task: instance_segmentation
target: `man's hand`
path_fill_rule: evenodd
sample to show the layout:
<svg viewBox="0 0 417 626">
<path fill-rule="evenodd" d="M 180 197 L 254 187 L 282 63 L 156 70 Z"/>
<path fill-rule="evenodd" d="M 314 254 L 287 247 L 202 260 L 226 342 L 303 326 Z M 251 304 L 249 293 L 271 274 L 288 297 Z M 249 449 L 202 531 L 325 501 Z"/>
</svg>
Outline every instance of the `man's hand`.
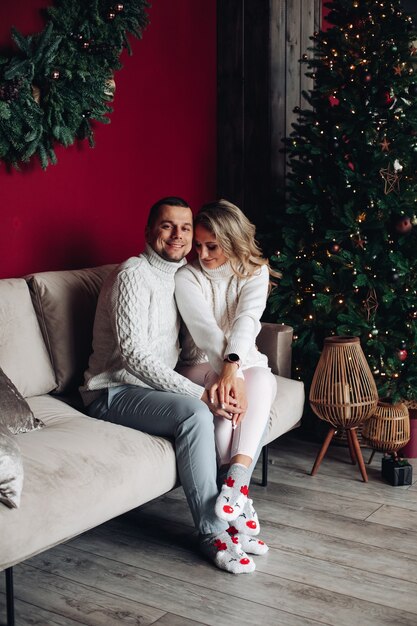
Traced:
<svg viewBox="0 0 417 626">
<path fill-rule="evenodd" d="M 206 389 L 201 397 L 201 399 L 208 407 L 212 413 L 216 416 L 225 418 L 232 421 L 235 419 L 237 419 L 241 411 L 240 407 L 237 407 L 234 400 L 230 399 L 233 402 L 219 403 L 217 398 L 217 394 L 211 394 L 211 389 L 209 390 Z"/>
</svg>

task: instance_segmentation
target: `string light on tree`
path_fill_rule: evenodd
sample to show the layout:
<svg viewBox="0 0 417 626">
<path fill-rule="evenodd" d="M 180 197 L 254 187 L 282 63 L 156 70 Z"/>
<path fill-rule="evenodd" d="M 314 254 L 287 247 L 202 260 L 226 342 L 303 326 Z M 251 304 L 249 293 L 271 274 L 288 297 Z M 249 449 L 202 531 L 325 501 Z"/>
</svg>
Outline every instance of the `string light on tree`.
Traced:
<svg viewBox="0 0 417 626">
<path fill-rule="evenodd" d="M 394 1 L 334 0 L 329 3 L 329 30 L 313 34 L 314 53 L 302 57 L 309 77 L 316 75 L 314 85 L 305 95 L 305 103 L 297 109 L 297 123 L 285 143 L 289 168 L 285 210 L 274 210 L 274 239 L 282 254 L 275 261 L 283 276 L 280 285 L 270 296 L 271 314 L 294 327 L 296 336 L 293 358 L 301 378 L 308 384 L 316 366 L 325 336 L 350 334 L 360 337 L 381 396 L 400 400 L 417 395 L 417 363 L 411 352 L 417 333 L 417 227 L 417 82 L 413 68 L 417 55 L 413 48 L 417 33 L 413 23 Z"/>
</svg>

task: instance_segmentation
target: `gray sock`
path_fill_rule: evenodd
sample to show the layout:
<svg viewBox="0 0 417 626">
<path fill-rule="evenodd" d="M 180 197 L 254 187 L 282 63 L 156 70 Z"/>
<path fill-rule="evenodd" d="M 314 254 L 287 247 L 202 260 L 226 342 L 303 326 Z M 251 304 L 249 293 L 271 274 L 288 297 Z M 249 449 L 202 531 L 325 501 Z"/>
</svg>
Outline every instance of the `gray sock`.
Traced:
<svg viewBox="0 0 417 626">
<path fill-rule="evenodd" d="M 224 520 L 231 522 L 235 520 L 242 512 L 248 496 L 248 481 L 249 477 L 248 468 L 242 464 L 234 463 L 229 468 L 226 479 L 222 487 L 219 495 L 216 501 L 215 508 L 215 512 L 218 518 Z"/>
<path fill-rule="evenodd" d="M 254 571 L 256 566 L 252 558 L 247 555 L 242 549 L 241 545 L 236 537 L 231 537 L 226 530 L 219 534 L 200 535 L 200 548 L 203 554 L 215 564 L 219 568 L 234 574 L 246 573 L 250 573 Z"/>
</svg>

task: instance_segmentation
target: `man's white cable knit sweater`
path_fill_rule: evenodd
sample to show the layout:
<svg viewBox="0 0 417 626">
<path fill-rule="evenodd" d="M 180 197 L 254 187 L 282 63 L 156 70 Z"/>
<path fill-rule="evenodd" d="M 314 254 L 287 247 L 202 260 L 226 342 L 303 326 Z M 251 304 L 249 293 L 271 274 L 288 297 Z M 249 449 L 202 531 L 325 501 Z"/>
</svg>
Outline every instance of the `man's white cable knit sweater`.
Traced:
<svg viewBox="0 0 417 626">
<path fill-rule="evenodd" d="M 98 301 L 93 332 L 93 350 L 85 376 L 85 384 L 80 389 L 85 405 L 90 404 L 99 394 L 98 390 L 128 384 L 160 390 L 174 392 L 201 398 L 204 389 L 174 371 L 179 355 L 178 337 L 180 321 L 174 297 L 175 273 L 182 264 L 164 260 L 148 245 L 145 252 L 122 263 L 104 282 Z"/>
<path fill-rule="evenodd" d="M 261 266 L 260 270 L 249 278 L 242 279 L 236 276 L 229 262 L 215 269 L 204 268 L 198 259 L 182 267 L 175 276 L 175 295 L 181 316 L 189 332 L 185 329 L 182 339 L 181 363 L 189 365 L 208 360 L 215 371 L 219 374 L 222 370 L 224 357 L 228 354 L 235 353 L 239 355 L 244 369 L 255 366 L 268 367 L 267 358 L 257 350 L 255 342 L 261 327 L 260 319 L 266 305 L 269 280 L 269 271 L 266 265 Z"/>
</svg>

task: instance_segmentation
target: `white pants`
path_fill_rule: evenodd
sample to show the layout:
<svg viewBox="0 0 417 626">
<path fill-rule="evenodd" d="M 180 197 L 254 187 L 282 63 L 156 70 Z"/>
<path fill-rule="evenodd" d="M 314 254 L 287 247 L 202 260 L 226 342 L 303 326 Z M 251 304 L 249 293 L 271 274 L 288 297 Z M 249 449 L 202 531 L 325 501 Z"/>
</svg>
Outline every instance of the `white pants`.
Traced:
<svg viewBox="0 0 417 626">
<path fill-rule="evenodd" d="M 231 459 L 238 454 L 246 455 L 253 459 L 264 432 L 272 404 L 276 394 L 276 380 L 270 370 L 263 367 L 254 367 L 243 370 L 248 407 L 243 419 L 233 431 L 231 420 L 220 417 L 215 417 L 215 436 L 218 465 L 220 466 L 229 464 Z M 217 380 L 217 376 L 208 363 L 184 367 L 179 370 L 181 374 L 198 384 L 207 388 Z"/>
</svg>

